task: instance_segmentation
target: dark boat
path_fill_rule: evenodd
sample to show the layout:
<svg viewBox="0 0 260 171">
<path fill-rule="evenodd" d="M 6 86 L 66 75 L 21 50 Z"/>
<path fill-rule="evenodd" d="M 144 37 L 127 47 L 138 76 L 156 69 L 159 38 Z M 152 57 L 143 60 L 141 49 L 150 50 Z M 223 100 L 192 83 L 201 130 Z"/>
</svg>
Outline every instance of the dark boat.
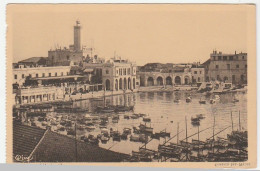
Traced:
<svg viewBox="0 0 260 171">
<path fill-rule="evenodd" d="M 121 136 L 119 132 L 120 131 L 114 131 L 112 135 L 113 139 L 113 141 L 121 141 Z"/>
<path fill-rule="evenodd" d="M 192 99 L 191 97 L 187 97 L 186 100 L 187 103 L 189 103 L 193 100 Z"/>
</svg>

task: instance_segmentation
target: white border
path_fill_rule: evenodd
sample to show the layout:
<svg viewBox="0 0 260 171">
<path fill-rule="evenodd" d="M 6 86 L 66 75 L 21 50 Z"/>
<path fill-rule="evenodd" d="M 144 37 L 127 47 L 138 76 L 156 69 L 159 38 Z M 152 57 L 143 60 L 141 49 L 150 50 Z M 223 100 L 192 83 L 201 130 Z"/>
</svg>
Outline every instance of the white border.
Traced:
<svg viewBox="0 0 260 171">
<path fill-rule="evenodd" d="M 9 3 L 208 3 L 212 4 L 217 3 L 230 4 L 234 3 L 235 4 L 243 4 L 245 3 L 256 4 L 257 18 L 257 22 L 259 17 L 259 9 L 260 1 L 254 0 L 210 0 L 212 1 L 204 0 L 159 0 L 119 0 L 77 0 L 76 2 L 72 0 L 25 0 L 21 1 L 17 0 L 1 0 L 0 3 L 0 42 L 0 52 L 1 56 L 0 61 L 0 98 L 0 155 L 0 163 L 6 163 L 6 150 L 5 146 L 6 136 L 6 96 L 5 92 L 6 92 L 5 88 L 6 82 L 5 78 L 6 76 L 6 64 L 5 66 L 6 60 L 5 61 L 6 53 L 6 26 L 7 28 L 6 21 L 6 5 Z M 257 152 L 257 156 L 258 165 L 257 169 L 260 169 L 259 162 L 260 164 L 260 142 L 259 144 L 260 136 L 259 131 L 256 132 L 258 136 L 257 141 L 258 139 L 257 147 L 258 145 Z M 257 68 L 257 88 L 259 88 L 260 78 L 260 68 Z M 257 49 L 259 49 L 259 35 L 257 30 Z M 257 97 L 260 98 L 260 92 L 257 90 Z M 257 117 L 259 123 L 259 113 L 257 109 Z M 257 124 L 257 131 L 260 128 L 260 124 Z M 260 106 L 260 103 L 257 99 L 257 106 Z M 257 62 L 257 66 L 259 66 L 260 62 L 258 59 Z M 259 28 L 259 21 L 257 23 L 257 28 Z M 257 58 L 259 55 L 257 52 Z"/>
</svg>

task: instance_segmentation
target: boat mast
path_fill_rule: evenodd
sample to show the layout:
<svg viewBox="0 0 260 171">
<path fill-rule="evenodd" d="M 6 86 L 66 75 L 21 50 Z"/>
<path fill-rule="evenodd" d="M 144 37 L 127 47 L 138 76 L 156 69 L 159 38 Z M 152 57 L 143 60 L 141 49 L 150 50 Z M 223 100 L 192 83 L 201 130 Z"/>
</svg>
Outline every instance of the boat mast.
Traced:
<svg viewBox="0 0 260 171">
<path fill-rule="evenodd" d="M 75 159 L 77 163 L 77 125 L 75 120 Z"/>
<path fill-rule="evenodd" d="M 177 124 L 177 146 L 179 142 L 179 121 Z"/>
<path fill-rule="evenodd" d="M 198 158 L 199 156 L 200 148 L 200 144 L 199 131 L 199 124 L 198 127 Z"/>
<path fill-rule="evenodd" d="M 240 109 L 239 111 L 239 131 L 241 131 L 241 127 L 240 118 Z"/>
<path fill-rule="evenodd" d="M 187 147 L 188 145 L 187 146 L 188 142 L 187 138 L 188 140 L 187 135 L 187 117 L 185 115 L 185 119 L 186 133 L 186 162 L 188 159 L 188 149 Z"/>
<path fill-rule="evenodd" d="M 232 133 L 233 131 L 233 121 L 232 114 L 232 110 L 231 112 L 231 119 L 232 129 Z"/>
<path fill-rule="evenodd" d="M 214 149 L 215 135 L 215 116 L 214 114 L 214 118 L 213 129 L 213 140 L 212 145 L 213 147 L 212 146 L 213 153 L 214 155 Z"/>
</svg>

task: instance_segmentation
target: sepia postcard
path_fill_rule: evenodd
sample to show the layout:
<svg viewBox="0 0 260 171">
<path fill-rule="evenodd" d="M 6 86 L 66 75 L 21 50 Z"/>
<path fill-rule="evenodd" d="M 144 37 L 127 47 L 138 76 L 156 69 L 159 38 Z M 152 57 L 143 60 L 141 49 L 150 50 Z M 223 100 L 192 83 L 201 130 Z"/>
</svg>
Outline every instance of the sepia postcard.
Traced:
<svg viewBox="0 0 260 171">
<path fill-rule="evenodd" d="M 256 167 L 256 32 L 256 16 L 255 5 L 242 4 L 104 4 L 8 4 L 7 9 L 7 77 L 7 105 L 7 163 L 53 164 L 153 167 L 197 168 L 252 168 Z"/>
</svg>

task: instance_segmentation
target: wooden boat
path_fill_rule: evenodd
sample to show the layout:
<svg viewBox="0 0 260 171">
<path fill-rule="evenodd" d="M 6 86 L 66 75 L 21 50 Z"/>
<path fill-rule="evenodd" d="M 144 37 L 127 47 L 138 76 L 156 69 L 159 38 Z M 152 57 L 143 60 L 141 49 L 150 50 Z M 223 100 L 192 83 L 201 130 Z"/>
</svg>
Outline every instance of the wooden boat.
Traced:
<svg viewBox="0 0 260 171">
<path fill-rule="evenodd" d="M 139 117 L 139 115 L 138 114 L 134 114 L 129 117 L 132 119 L 138 119 Z"/>
<path fill-rule="evenodd" d="M 147 127 L 146 125 L 140 124 L 139 127 L 141 131 L 141 132 L 152 133 L 153 133 L 153 128 L 151 127 Z"/>
<path fill-rule="evenodd" d="M 107 140 L 108 142 L 110 138 L 108 136 L 102 135 L 100 139 L 102 144 L 106 144 L 107 142 Z"/>
<path fill-rule="evenodd" d="M 176 99 L 175 98 L 174 103 L 180 103 L 180 99 Z"/>
<path fill-rule="evenodd" d="M 123 133 L 125 133 L 129 135 L 130 133 L 131 135 L 131 128 L 124 128 L 123 131 Z"/>
<path fill-rule="evenodd" d="M 114 131 L 112 135 L 113 141 L 121 141 L 121 136 L 119 131 Z"/>
<path fill-rule="evenodd" d="M 88 123 L 87 125 L 86 123 L 85 129 L 89 130 L 87 131 L 91 131 L 95 130 L 96 127 L 95 127 L 93 123 Z"/>
<path fill-rule="evenodd" d="M 193 100 L 192 99 L 191 97 L 187 97 L 186 100 L 187 103 L 189 103 Z"/>
<path fill-rule="evenodd" d="M 201 120 L 202 119 L 204 119 L 206 117 L 202 114 L 197 114 L 196 117 Z"/>
<path fill-rule="evenodd" d="M 130 136 L 130 141 L 139 142 L 139 135 L 138 134 L 134 134 Z"/>
<path fill-rule="evenodd" d="M 124 119 L 130 119 L 130 116 L 128 115 L 124 115 Z"/>
<path fill-rule="evenodd" d="M 90 143 L 92 145 L 98 145 L 99 143 L 98 137 L 97 139 L 94 135 L 90 134 L 88 136 L 88 143 Z"/>
<path fill-rule="evenodd" d="M 128 134 L 123 132 L 121 135 L 121 139 L 123 140 L 127 140 L 128 136 Z"/>
<path fill-rule="evenodd" d="M 116 105 L 118 106 L 113 106 L 113 107 L 115 110 L 115 112 L 121 112 L 132 111 L 134 108 L 134 106 L 124 106 Z"/>
<path fill-rule="evenodd" d="M 234 103 L 239 102 L 239 100 L 235 98 L 231 101 Z"/>
<path fill-rule="evenodd" d="M 200 100 L 199 103 L 202 104 L 206 104 L 206 100 Z"/>
<path fill-rule="evenodd" d="M 215 99 L 210 99 L 210 104 L 213 104 L 217 101 Z"/>
<path fill-rule="evenodd" d="M 143 117 L 143 121 L 146 122 L 151 122 L 151 118 L 147 117 Z"/>
</svg>

